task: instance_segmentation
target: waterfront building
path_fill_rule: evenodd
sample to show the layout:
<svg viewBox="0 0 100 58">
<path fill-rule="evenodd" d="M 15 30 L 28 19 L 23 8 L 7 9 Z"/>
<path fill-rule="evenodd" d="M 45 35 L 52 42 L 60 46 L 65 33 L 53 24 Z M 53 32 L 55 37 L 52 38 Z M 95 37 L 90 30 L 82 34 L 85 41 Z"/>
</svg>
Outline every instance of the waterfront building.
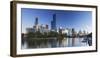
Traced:
<svg viewBox="0 0 100 58">
<path fill-rule="evenodd" d="M 62 34 L 62 27 L 59 27 L 59 34 Z"/>
<path fill-rule="evenodd" d="M 77 33 L 73 27 L 72 29 L 72 36 L 76 37 L 77 35 Z"/>
<path fill-rule="evenodd" d="M 83 35 L 87 35 L 86 31 L 84 29 L 83 34 Z"/>
<path fill-rule="evenodd" d="M 30 32 L 35 32 L 35 29 L 33 28 L 26 28 L 27 33 Z"/>
<path fill-rule="evenodd" d="M 42 24 L 40 27 L 39 31 L 42 33 L 47 32 L 48 34 L 49 30 L 48 28 L 49 28 L 47 24 L 45 25 Z"/>
<path fill-rule="evenodd" d="M 38 17 L 36 17 L 35 21 L 35 25 L 38 25 Z"/>
<path fill-rule="evenodd" d="M 68 34 L 66 35 L 71 36 L 72 36 L 72 29 L 68 29 Z"/>
<path fill-rule="evenodd" d="M 79 29 L 78 36 L 82 36 L 83 34 L 84 33 L 80 30 Z"/>
<path fill-rule="evenodd" d="M 35 26 L 34 30 L 35 28 L 35 31 L 39 31 L 39 26 L 38 21 L 38 17 L 36 17 L 35 22 L 34 28 Z"/>
<path fill-rule="evenodd" d="M 38 17 L 36 17 L 34 26 L 32 27 L 34 28 L 26 28 L 28 34 L 28 32 L 35 32 L 39 31 L 40 33 L 49 32 L 49 26 L 47 24 L 45 25 L 42 24 L 40 25 L 39 26 Z"/>
<path fill-rule="evenodd" d="M 68 34 L 68 30 L 69 32 L 68 28 L 64 28 L 66 29 L 62 29 L 62 33 L 64 34 Z"/>
<path fill-rule="evenodd" d="M 56 14 L 53 14 L 53 20 L 51 22 L 51 30 L 53 31 L 57 31 L 56 24 Z"/>
<path fill-rule="evenodd" d="M 66 34 L 67 35 L 69 30 L 70 29 L 66 28 L 59 27 L 59 33 L 64 34 Z"/>
</svg>

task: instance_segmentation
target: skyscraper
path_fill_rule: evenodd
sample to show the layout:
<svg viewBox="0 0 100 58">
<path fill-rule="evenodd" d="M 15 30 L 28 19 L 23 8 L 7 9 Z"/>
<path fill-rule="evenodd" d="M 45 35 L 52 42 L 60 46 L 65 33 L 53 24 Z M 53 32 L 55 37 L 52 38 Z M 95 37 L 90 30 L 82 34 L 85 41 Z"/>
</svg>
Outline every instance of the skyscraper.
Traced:
<svg viewBox="0 0 100 58">
<path fill-rule="evenodd" d="M 35 25 L 38 25 L 38 17 L 36 17 L 35 21 Z"/>
<path fill-rule="evenodd" d="M 35 26 L 35 31 L 39 31 L 38 19 L 38 17 L 36 17 L 35 21 L 35 25 L 34 28 Z"/>
<path fill-rule="evenodd" d="M 51 30 L 52 30 L 56 31 L 57 27 L 56 29 L 56 14 L 53 14 L 53 20 L 51 22 Z"/>
</svg>

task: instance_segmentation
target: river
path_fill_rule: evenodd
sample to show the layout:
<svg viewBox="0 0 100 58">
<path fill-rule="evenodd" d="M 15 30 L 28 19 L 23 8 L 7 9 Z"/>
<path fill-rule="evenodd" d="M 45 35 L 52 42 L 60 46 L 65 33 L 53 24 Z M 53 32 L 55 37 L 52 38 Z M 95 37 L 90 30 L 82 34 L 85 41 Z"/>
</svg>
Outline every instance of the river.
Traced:
<svg viewBox="0 0 100 58">
<path fill-rule="evenodd" d="M 65 38 L 61 40 L 54 39 L 50 39 L 46 40 L 48 39 L 44 40 L 43 39 L 41 40 L 34 40 L 30 42 L 29 42 L 26 40 L 24 40 L 21 46 L 22 49 L 32 49 L 35 48 L 33 49 L 38 48 L 52 48 L 65 47 L 78 47 L 85 46 L 89 46 L 89 42 L 90 44 L 92 42 L 91 38 L 87 38 L 91 40 L 88 40 L 84 38 Z"/>
</svg>

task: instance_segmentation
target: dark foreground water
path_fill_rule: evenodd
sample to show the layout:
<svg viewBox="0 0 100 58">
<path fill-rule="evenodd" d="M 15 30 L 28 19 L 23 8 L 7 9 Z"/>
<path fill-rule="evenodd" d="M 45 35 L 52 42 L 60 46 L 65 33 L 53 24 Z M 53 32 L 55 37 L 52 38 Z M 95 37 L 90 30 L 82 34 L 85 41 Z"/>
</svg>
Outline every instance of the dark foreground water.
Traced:
<svg viewBox="0 0 100 58">
<path fill-rule="evenodd" d="M 64 38 L 60 40 L 53 38 L 55 39 L 51 38 L 53 39 L 44 39 L 36 40 L 38 39 L 34 40 L 29 40 L 31 41 L 27 40 L 23 40 L 22 45 L 21 44 L 22 49 L 27 49 L 40 48 L 51 48 L 64 47 L 76 47 L 87 46 L 91 46 L 92 44 L 92 39 L 90 38 Z"/>
</svg>

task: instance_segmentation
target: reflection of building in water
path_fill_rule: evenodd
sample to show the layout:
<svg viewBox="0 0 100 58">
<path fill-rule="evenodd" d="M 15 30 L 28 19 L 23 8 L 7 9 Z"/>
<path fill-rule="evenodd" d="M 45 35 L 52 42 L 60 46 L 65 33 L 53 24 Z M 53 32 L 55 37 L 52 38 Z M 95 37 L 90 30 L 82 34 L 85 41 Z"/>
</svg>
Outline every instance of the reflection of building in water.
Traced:
<svg viewBox="0 0 100 58">
<path fill-rule="evenodd" d="M 26 28 L 27 32 L 37 32 L 38 31 L 42 33 L 47 32 L 49 32 L 49 27 L 46 23 L 46 25 L 40 24 L 42 25 L 39 25 L 38 18 L 37 16 L 35 20 L 35 26 L 34 24 L 33 28 Z"/>
</svg>

